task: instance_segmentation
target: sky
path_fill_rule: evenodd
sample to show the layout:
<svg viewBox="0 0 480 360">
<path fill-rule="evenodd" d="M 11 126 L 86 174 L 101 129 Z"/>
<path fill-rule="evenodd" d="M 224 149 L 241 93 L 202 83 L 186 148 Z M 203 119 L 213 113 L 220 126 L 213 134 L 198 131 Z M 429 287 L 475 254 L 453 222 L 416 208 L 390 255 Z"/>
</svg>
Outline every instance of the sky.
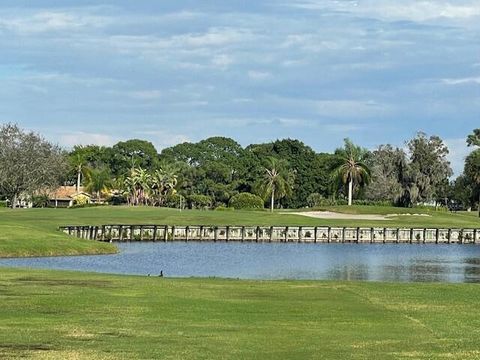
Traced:
<svg viewBox="0 0 480 360">
<path fill-rule="evenodd" d="M 441 136 L 450 148 L 450 159 L 457 175 L 461 172 L 463 160 L 468 153 L 464 138 L 475 128 L 480 127 L 480 2 L 476 0 L 435 1 L 427 0 L 280 0 L 249 1 L 239 0 L 111 1 L 0 0 L 0 123 L 14 122 L 68 148 L 76 144 L 111 145 L 121 140 L 140 138 L 152 141 L 158 150 L 185 141 L 197 141 L 212 136 L 228 136 L 245 145 L 285 138 L 299 139 L 319 152 L 332 152 L 347 137 L 370 150 L 387 142 L 401 147 L 419 131 Z"/>
</svg>

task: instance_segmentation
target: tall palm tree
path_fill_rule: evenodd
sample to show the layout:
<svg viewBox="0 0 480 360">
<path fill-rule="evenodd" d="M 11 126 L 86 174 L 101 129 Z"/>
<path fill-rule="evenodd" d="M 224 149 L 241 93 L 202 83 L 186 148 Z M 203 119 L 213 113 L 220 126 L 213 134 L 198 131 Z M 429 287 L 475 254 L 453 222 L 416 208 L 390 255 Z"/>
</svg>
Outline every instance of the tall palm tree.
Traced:
<svg viewBox="0 0 480 360">
<path fill-rule="evenodd" d="M 111 174 L 107 168 L 85 168 L 85 182 L 86 180 L 85 188 L 89 193 L 95 194 L 97 201 L 101 198 L 101 193 L 109 190 L 111 186 Z"/>
<path fill-rule="evenodd" d="M 81 185 L 82 177 L 83 174 L 86 169 L 86 162 L 85 158 L 82 154 L 78 153 L 70 160 L 73 167 L 74 167 L 77 174 L 76 189 L 77 192 L 81 191 L 80 190 Z"/>
<path fill-rule="evenodd" d="M 368 155 L 368 151 L 360 147 L 353 144 L 349 139 L 345 139 L 345 144 L 343 148 L 336 151 L 342 162 L 334 171 L 333 175 L 335 179 L 344 185 L 348 185 L 348 204 L 350 207 L 353 203 L 353 195 L 354 187 L 367 185 L 370 181 L 371 177 L 371 171 L 365 161 Z"/>
<path fill-rule="evenodd" d="M 280 199 L 291 194 L 293 185 L 293 175 L 288 168 L 288 164 L 286 160 L 273 157 L 269 157 L 266 162 L 265 171 L 261 186 L 265 195 L 266 196 L 270 195 L 270 209 L 273 213 L 276 199 Z"/>
</svg>

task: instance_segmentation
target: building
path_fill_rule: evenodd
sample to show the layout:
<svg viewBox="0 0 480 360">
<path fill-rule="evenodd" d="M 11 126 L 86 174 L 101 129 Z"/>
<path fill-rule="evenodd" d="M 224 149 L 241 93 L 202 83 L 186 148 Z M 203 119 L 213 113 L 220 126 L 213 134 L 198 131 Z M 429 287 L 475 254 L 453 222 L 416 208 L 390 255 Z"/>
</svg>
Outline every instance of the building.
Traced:
<svg viewBox="0 0 480 360">
<path fill-rule="evenodd" d="M 62 186 L 52 191 L 48 195 L 48 206 L 58 208 L 63 208 L 70 207 L 76 204 L 87 204 L 92 202 L 92 196 L 84 191 L 83 187 L 80 187 L 78 192 L 76 186 Z"/>
</svg>

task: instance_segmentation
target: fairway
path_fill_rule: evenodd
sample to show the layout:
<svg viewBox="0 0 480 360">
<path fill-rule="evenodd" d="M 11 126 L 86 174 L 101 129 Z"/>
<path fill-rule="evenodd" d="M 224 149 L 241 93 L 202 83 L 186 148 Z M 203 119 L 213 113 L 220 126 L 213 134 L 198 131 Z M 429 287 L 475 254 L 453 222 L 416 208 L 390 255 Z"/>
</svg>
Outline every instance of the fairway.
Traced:
<svg viewBox="0 0 480 360">
<path fill-rule="evenodd" d="M 290 214 L 286 211 L 271 213 L 264 211 L 212 211 L 190 210 L 179 211 L 174 209 L 147 207 L 104 207 L 77 209 L 0 209 L 0 257 L 27 256 L 49 256 L 110 253 L 115 252 L 116 248 L 110 244 L 82 240 L 66 236 L 58 231 L 58 226 L 69 225 L 134 224 L 199 225 L 218 225 L 293 226 L 297 225 L 324 226 L 365 226 L 420 227 L 418 228 L 433 227 L 476 228 L 480 226 L 480 221 L 475 213 L 455 213 L 439 212 L 429 209 L 412 209 L 385 207 L 356 206 L 351 208 L 345 206 L 321 209 L 350 214 L 399 214 L 386 221 L 331 219 L 318 219 Z M 423 214 L 429 216 L 413 216 L 400 214 Z"/>
<path fill-rule="evenodd" d="M 479 359 L 480 316 L 476 310 L 480 289 L 477 285 L 352 283 L 336 282 L 262 282 L 206 279 L 168 279 L 153 277 L 133 277 L 59 272 L 3 269 L 0 273 L 1 323 L 0 358 L 69 359 L 375 359 Z"/>
</svg>

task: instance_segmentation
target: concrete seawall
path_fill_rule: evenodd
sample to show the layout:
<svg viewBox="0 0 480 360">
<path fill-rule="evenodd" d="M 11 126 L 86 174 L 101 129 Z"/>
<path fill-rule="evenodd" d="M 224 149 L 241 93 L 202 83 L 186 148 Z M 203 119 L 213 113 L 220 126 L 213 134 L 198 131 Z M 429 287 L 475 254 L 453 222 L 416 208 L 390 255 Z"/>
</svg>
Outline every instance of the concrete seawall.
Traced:
<svg viewBox="0 0 480 360">
<path fill-rule="evenodd" d="M 134 241 L 234 241 L 261 242 L 294 242 L 317 243 L 419 243 L 448 244 L 452 243 L 465 244 L 480 244 L 480 229 L 470 228 L 466 229 L 452 228 L 399 228 L 377 227 L 373 228 L 355 227 L 342 227 L 278 226 L 269 227 L 257 226 L 181 226 L 159 225 L 111 225 L 81 226 L 76 225 L 59 227 L 63 232 L 76 237 L 86 239 L 111 242 Z"/>
</svg>

